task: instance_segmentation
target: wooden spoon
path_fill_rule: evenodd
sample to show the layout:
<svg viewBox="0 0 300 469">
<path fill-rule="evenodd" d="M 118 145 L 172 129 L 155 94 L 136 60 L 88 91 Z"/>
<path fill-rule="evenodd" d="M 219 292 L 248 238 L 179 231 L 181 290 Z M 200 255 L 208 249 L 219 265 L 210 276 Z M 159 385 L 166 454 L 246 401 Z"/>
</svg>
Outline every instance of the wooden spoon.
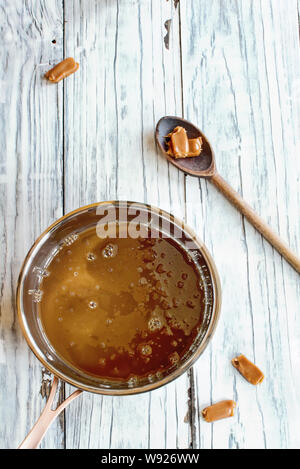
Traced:
<svg viewBox="0 0 300 469">
<path fill-rule="evenodd" d="M 247 219 L 264 237 L 291 265 L 300 274 L 300 260 L 280 238 L 255 212 L 242 198 L 217 172 L 214 153 L 210 144 L 205 135 L 196 127 L 188 121 L 181 118 L 170 116 L 165 116 L 157 123 L 155 137 L 158 145 L 167 159 L 179 169 L 190 175 L 200 177 L 208 178 L 225 196 Z M 166 136 L 174 130 L 178 125 L 186 129 L 188 138 L 193 138 L 202 137 L 203 142 L 201 155 L 197 157 L 192 157 L 176 159 L 167 153 L 168 148 L 167 143 Z"/>
</svg>

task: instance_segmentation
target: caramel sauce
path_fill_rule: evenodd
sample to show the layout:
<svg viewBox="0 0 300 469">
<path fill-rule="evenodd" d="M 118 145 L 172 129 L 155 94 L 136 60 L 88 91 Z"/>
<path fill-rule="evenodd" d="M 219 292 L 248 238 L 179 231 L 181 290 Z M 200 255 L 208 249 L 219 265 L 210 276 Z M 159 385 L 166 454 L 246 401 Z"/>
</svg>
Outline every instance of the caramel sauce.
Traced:
<svg viewBox="0 0 300 469">
<path fill-rule="evenodd" d="M 108 379 L 122 380 L 157 377 L 162 373 L 177 365 L 190 348 L 201 326 L 203 318 L 203 294 L 200 276 L 193 262 L 184 249 L 174 240 L 159 235 L 157 239 L 149 238 L 126 238 L 100 239 L 93 228 L 81 233 L 71 246 L 64 246 L 53 258 L 48 267 L 49 275 L 42 280 L 41 287 L 43 293 L 42 300 L 39 305 L 39 313 L 46 336 L 57 352 L 75 367 L 87 373 Z"/>
</svg>

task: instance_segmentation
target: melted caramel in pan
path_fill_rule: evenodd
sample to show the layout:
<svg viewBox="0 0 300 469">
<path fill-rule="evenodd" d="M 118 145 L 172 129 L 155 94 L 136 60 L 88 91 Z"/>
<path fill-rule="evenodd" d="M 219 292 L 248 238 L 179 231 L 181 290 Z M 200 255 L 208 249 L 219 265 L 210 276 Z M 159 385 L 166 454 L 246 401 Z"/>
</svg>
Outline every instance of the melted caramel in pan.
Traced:
<svg viewBox="0 0 300 469">
<path fill-rule="evenodd" d="M 200 277 L 195 266 L 183 248 L 173 240 L 160 237 L 156 239 L 145 238 L 131 239 L 98 239 L 94 228 L 81 234 L 71 246 L 64 246 L 52 260 L 48 268 L 49 276 L 43 279 L 41 286 L 43 296 L 40 305 L 40 317 L 47 337 L 57 352 L 74 366 L 88 373 L 109 379 L 126 380 L 157 376 L 176 364 L 190 348 L 201 325 L 203 313 L 203 296 Z"/>
</svg>

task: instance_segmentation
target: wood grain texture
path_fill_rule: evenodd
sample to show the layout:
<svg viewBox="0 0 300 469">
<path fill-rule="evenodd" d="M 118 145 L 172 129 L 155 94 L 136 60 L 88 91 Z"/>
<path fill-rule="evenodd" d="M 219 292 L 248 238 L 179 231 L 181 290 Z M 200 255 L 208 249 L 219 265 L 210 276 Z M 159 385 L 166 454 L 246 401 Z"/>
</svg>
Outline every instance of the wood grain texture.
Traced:
<svg viewBox="0 0 300 469">
<path fill-rule="evenodd" d="M 16 1 L 0 0 L 0 29 L 4 44 L 0 53 L 0 130 L 2 145 L 0 156 L 0 242 L 3 261 L 0 265 L 0 448 L 16 448 L 31 428 L 44 406 L 51 378 L 28 349 L 17 323 L 14 299 L 18 273 L 26 252 L 40 232 L 62 214 L 88 203 L 116 198 L 148 202 L 165 209 L 186 220 L 199 233 L 214 257 L 220 274 L 223 293 L 222 315 L 213 341 L 192 370 L 168 386 L 144 395 L 112 398 L 84 393 L 51 428 L 42 444 L 42 448 L 272 448 L 300 448 L 299 426 L 300 422 L 300 367 L 299 276 L 241 216 L 208 181 L 186 177 L 164 159 L 154 146 L 155 123 L 164 115 L 182 115 L 201 128 L 214 146 L 219 172 L 294 250 L 300 254 L 300 158 L 300 92 L 299 1 L 295 0 L 183 0 L 178 1 L 154 0 L 28 0 Z M 230 359 L 242 352 L 265 372 L 266 378 L 261 387 L 252 387 L 231 367 Z M 235 399 L 238 405 L 235 418 L 210 425 L 202 420 L 201 409 L 221 399 Z M 48 68 L 67 56 L 73 56 L 80 64 L 79 72 L 57 85 L 47 83 L 42 77 Z M 73 390 L 70 386 L 61 385 L 58 401 Z"/>
<path fill-rule="evenodd" d="M 299 200 L 299 42 L 297 23 L 297 5 L 296 1 L 260 2 L 240 1 L 181 2 L 184 117 L 191 120 L 202 129 L 214 146 L 219 172 L 291 246 L 298 254 L 300 245 Z M 198 361 L 194 371 L 196 409 L 194 435 L 196 446 L 202 448 L 299 448 L 300 442 L 296 429 L 299 424 L 299 377 L 296 370 L 299 365 L 299 276 L 240 215 L 211 184 L 188 177 L 186 182 L 187 190 L 187 221 L 198 229 L 213 255 L 220 273 L 223 290 L 222 317 L 215 337 L 208 352 Z M 210 403 L 224 398 L 234 398 L 238 404 L 236 418 L 209 427 L 200 417 L 201 408 Z M 244 353 L 265 371 L 266 380 L 260 387 L 254 388 L 240 378 L 231 367 L 230 360 L 238 352 Z"/>
<path fill-rule="evenodd" d="M 60 1 L 46 2 L 16 2 L 2 1 L 0 12 L 1 35 L 4 41 L 1 51 L 1 105 L 0 124 L 2 145 L 0 169 L 0 193 L 1 215 L 0 233 L 2 260 L 0 267 L 0 319 L 1 323 L 0 356 L 1 403 L 0 408 L 0 446 L 6 448 L 15 448 L 20 443 L 39 415 L 45 403 L 40 393 L 41 387 L 45 392 L 47 381 L 39 363 L 29 350 L 18 326 L 15 308 L 15 293 L 18 274 L 25 255 L 37 236 L 54 220 L 62 214 L 62 123 L 60 118 L 62 114 L 62 93 L 57 87 L 51 87 L 42 77 L 52 60 L 62 57 L 62 42 L 58 43 L 62 36 L 62 5 Z M 63 443 L 62 422 L 60 419 L 52 428 L 47 436 L 47 446 L 60 447 Z M 55 36 L 59 40 L 55 47 L 51 41 Z"/>
</svg>

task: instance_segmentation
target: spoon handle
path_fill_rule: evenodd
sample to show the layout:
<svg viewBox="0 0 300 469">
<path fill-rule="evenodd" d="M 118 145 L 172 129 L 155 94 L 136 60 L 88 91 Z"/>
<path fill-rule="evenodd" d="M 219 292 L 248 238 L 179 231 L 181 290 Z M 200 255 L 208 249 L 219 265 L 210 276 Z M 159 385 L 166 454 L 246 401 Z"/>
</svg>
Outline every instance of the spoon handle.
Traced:
<svg viewBox="0 0 300 469">
<path fill-rule="evenodd" d="M 77 397 L 83 392 L 81 390 L 77 390 L 74 392 L 54 410 L 51 409 L 54 399 L 58 383 L 58 379 L 54 377 L 49 397 L 45 407 L 42 413 L 32 429 L 24 440 L 18 448 L 19 449 L 36 449 L 46 433 L 48 429 L 57 416 Z"/>
<path fill-rule="evenodd" d="M 281 239 L 256 213 L 242 198 L 217 172 L 211 177 L 211 181 L 225 196 L 247 219 L 262 235 L 291 265 L 300 274 L 300 260 Z"/>
</svg>

